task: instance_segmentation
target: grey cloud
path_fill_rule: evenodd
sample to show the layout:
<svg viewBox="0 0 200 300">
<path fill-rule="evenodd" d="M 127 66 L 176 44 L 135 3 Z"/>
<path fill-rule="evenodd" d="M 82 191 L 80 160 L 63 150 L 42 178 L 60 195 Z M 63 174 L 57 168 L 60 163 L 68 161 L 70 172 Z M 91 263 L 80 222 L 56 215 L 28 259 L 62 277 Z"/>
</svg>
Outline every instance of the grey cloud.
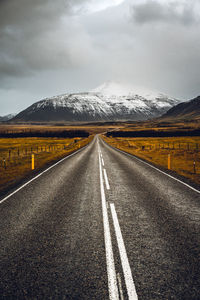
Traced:
<svg viewBox="0 0 200 300">
<path fill-rule="evenodd" d="M 75 0 L 77 1 L 69 0 L 56 0 L 58 1 L 50 0 L 33 0 L 35 1 L 27 0 L 1 0 L 0 3 L 1 10 L 0 11 L 0 25 L 7 26 L 13 25 L 18 26 L 32 21 L 36 21 L 40 20 L 44 22 L 43 18 L 49 20 L 48 24 L 50 25 L 51 21 L 60 18 L 62 15 L 67 13 L 72 14 L 75 10 L 75 8 L 79 7 L 90 0 Z"/>
<path fill-rule="evenodd" d="M 0 77 L 7 76 L 16 76 L 16 71 L 19 76 L 27 75 L 38 70 L 43 70 L 57 68 L 67 68 L 71 66 L 83 65 L 87 60 L 88 52 L 92 58 L 92 49 L 89 38 L 81 26 L 75 20 L 75 9 L 80 8 L 85 1 L 76 1 L 74 6 L 74 1 L 70 0 L 33 0 L 9 0 L 0 2 L 0 41 L 1 45 L 0 52 Z"/>
<path fill-rule="evenodd" d="M 95 13 L 87 14 L 84 0 L 73 0 L 65 2 L 64 0 L 0 0 L 0 100 L 4 106 L 4 112 L 14 106 L 14 99 L 17 104 L 17 110 L 21 109 L 42 98 L 68 92 L 89 90 L 109 79 L 128 82 L 134 86 L 140 85 L 163 92 L 184 99 L 189 99 L 199 94 L 200 62 L 200 25 L 198 21 L 198 6 L 199 0 L 155 0 L 148 1 L 134 0 L 126 0 L 119 7 L 115 6 Z"/>
<path fill-rule="evenodd" d="M 135 22 L 142 24 L 155 23 L 180 23 L 185 25 L 189 25 L 198 22 L 198 19 L 195 12 L 195 7 L 194 2 L 185 3 L 184 1 L 174 1 L 166 3 L 167 2 L 163 2 L 152 0 L 146 2 L 132 6 L 133 17 Z"/>
</svg>

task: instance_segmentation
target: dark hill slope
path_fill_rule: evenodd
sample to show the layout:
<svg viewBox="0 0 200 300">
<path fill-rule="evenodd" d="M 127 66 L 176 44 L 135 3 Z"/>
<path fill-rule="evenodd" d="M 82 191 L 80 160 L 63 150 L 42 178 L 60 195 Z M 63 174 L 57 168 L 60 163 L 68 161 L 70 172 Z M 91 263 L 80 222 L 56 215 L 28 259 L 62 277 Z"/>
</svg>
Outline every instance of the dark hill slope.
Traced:
<svg viewBox="0 0 200 300">
<path fill-rule="evenodd" d="M 161 118 L 162 119 L 180 119 L 185 120 L 200 119 L 200 96 L 197 97 L 189 101 L 181 103 L 173 107 L 166 112 Z"/>
</svg>

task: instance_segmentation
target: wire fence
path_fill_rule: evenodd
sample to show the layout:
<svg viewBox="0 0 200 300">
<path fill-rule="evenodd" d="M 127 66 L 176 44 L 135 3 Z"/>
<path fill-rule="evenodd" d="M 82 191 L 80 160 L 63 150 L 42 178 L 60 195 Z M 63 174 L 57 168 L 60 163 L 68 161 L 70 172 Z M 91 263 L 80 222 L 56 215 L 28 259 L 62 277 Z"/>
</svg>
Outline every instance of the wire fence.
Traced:
<svg viewBox="0 0 200 300">
<path fill-rule="evenodd" d="M 0 168 L 6 169 L 12 166 L 15 166 L 20 165 L 23 159 L 31 159 L 31 154 L 35 154 L 37 158 L 41 154 L 49 154 L 62 151 L 68 150 L 76 144 L 77 142 L 75 139 L 73 142 L 66 144 L 59 144 L 45 145 L 41 145 L 25 147 L 24 146 L 16 148 L 15 147 L 8 149 L 1 149 L 0 152 Z"/>
<path fill-rule="evenodd" d="M 188 176 L 193 179 L 193 175 L 198 177 L 196 182 L 200 183 L 200 144 L 199 139 L 195 141 L 185 141 L 181 140 L 171 141 L 162 141 L 161 139 L 157 139 L 150 138 L 146 139 L 140 138 L 135 139 L 121 138 L 106 138 L 107 142 L 120 149 L 142 158 L 169 169 L 177 172 L 183 175 Z"/>
</svg>

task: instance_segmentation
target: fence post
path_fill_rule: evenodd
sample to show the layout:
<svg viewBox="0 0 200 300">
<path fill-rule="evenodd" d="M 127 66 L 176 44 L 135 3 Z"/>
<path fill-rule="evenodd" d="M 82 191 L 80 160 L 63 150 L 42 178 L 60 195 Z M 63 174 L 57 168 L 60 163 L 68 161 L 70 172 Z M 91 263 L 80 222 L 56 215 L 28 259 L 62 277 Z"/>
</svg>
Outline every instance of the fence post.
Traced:
<svg viewBox="0 0 200 300">
<path fill-rule="evenodd" d="M 171 157 L 169 153 L 168 155 L 168 168 L 170 171 L 171 167 Z"/>
<path fill-rule="evenodd" d="M 196 162 L 194 160 L 193 165 L 193 169 L 195 175 L 196 173 Z"/>
<path fill-rule="evenodd" d="M 6 159 L 5 158 L 3 159 L 4 169 L 6 169 L 7 168 L 6 163 Z"/>
<path fill-rule="evenodd" d="M 34 164 L 34 154 L 32 154 L 32 169 L 33 171 L 35 167 Z"/>
</svg>

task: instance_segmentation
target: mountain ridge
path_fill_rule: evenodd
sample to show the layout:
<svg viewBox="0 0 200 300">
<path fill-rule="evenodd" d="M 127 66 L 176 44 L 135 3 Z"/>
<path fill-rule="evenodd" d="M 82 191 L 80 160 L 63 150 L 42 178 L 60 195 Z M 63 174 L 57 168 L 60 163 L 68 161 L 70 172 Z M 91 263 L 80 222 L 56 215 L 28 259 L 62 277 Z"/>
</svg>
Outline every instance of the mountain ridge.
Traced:
<svg viewBox="0 0 200 300">
<path fill-rule="evenodd" d="M 0 116 L 0 122 L 5 122 L 10 120 L 16 116 L 16 114 L 12 113 L 14 114 L 9 114 L 2 116 Z"/>
<path fill-rule="evenodd" d="M 164 114 L 161 118 L 162 119 L 175 119 L 173 118 L 185 120 L 198 119 L 200 120 L 200 96 L 197 96 L 191 100 L 181 103 L 173 107 Z"/>
<path fill-rule="evenodd" d="M 89 92 L 77 93 L 70 93 L 43 99 L 33 104 L 13 118 L 12 121 L 34 121 L 38 122 L 47 121 L 67 121 L 71 122 L 98 121 L 114 121 L 137 120 L 148 120 L 146 119 L 157 117 L 161 115 L 174 105 L 180 103 L 180 100 L 169 97 L 163 94 L 154 92 L 145 96 L 144 92 L 141 92 L 141 95 L 127 87 L 114 82 L 108 82 Z"/>
</svg>

